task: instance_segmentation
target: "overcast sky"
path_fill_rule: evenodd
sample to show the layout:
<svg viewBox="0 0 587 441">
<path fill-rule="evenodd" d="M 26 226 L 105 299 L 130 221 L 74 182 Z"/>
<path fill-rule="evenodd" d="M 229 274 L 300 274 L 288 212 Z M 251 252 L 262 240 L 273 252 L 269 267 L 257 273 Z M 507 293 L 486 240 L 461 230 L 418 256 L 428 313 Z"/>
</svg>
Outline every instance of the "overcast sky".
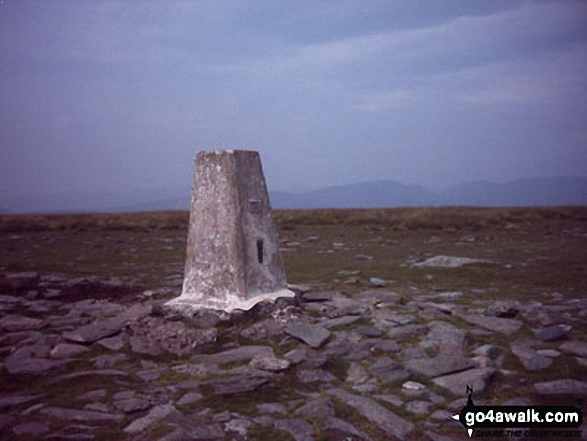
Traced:
<svg viewBox="0 0 587 441">
<path fill-rule="evenodd" d="M 83 191 L 124 191 L 150 187 L 190 185 L 194 155 L 198 150 L 245 148 L 260 151 L 269 189 L 296 191 L 362 181 L 388 179 L 439 189 L 465 181 L 482 179 L 499 182 L 520 177 L 557 176 L 587 176 L 587 2 L 583 0 L 540 1 L 520 0 L 333 0 L 159 1 L 1 0 L 0 5 L 0 197 Z"/>
</svg>

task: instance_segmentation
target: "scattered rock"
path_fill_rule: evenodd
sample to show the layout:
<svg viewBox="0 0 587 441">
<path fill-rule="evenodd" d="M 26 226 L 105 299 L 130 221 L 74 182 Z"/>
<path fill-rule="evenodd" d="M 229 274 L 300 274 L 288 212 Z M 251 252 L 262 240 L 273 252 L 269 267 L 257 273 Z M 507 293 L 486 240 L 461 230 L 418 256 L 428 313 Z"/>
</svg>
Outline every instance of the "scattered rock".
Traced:
<svg viewBox="0 0 587 441">
<path fill-rule="evenodd" d="M 375 277 L 373 277 L 369 279 L 369 284 L 374 287 L 385 287 L 388 283 L 388 282 L 382 279 Z"/>
<path fill-rule="evenodd" d="M 506 301 L 495 301 L 491 305 L 484 310 L 484 315 L 488 316 L 506 318 L 513 318 L 518 314 L 519 310 L 516 305 L 512 302 Z"/>
<path fill-rule="evenodd" d="M 388 382 L 403 381 L 409 377 L 409 373 L 405 370 L 401 364 L 388 357 L 382 357 L 374 363 L 372 363 L 369 369 L 372 376 L 383 382 Z"/>
<path fill-rule="evenodd" d="M 274 421 L 274 427 L 279 430 L 289 433 L 296 441 L 314 441 L 313 432 L 313 426 L 306 421 L 302 419 L 298 418 L 293 418 L 291 419 L 282 419 Z"/>
<path fill-rule="evenodd" d="M 74 357 L 90 350 L 86 346 L 76 344 L 60 343 L 53 348 L 50 353 L 51 358 L 56 359 L 64 359 Z"/>
<path fill-rule="evenodd" d="M 227 395 L 253 391 L 266 384 L 271 380 L 267 376 L 247 375 L 235 375 L 211 380 L 207 380 L 201 383 L 203 387 L 208 385 L 213 395 Z"/>
<path fill-rule="evenodd" d="M 471 324 L 479 326 L 508 335 L 515 333 L 522 329 L 523 324 L 520 320 L 496 317 L 490 317 L 482 315 L 461 315 L 462 318 Z"/>
<path fill-rule="evenodd" d="M 587 382 L 571 379 L 561 379 L 552 381 L 538 383 L 534 384 L 536 392 L 540 395 L 544 395 L 548 396 L 553 395 L 570 395 L 587 396 Z"/>
<path fill-rule="evenodd" d="M 562 344 L 559 348 L 564 352 L 574 354 L 587 359 L 587 342 L 583 341 L 576 341 L 572 340 L 574 341 L 569 341 Z"/>
<path fill-rule="evenodd" d="M 408 360 L 403 366 L 410 371 L 418 373 L 430 378 L 436 377 L 462 371 L 475 367 L 476 363 L 468 358 L 458 356 L 442 355 L 432 358 Z"/>
<path fill-rule="evenodd" d="M 127 319 L 123 318 L 110 318 L 108 319 L 104 319 L 88 325 L 83 326 L 73 331 L 64 333 L 63 337 L 68 340 L 80 343 L 92 343 L 99 340 L 119 333 L 126 324 Z"/>
<path fill-rule="evenodd" d="M 314 348 L 318 348 L 323 345 L 330 336 L 331 333 L 326 329 L 319 325 L 315 325 L 300 323 L 292 323 L 285 327 L 285 333 L 300 340 Z"/>
<path fill-rule="evenodd" d="M 13 332 L 39 329 L 43 327 L 47 324 L 44 320 L 32 318 L 20 315 L 15 314 L 6 316 L 0 319 L 0 328 L 6 331 Z"/>
<path fill-rule="evenodd" d="M 57 407 L 47 407 L 40 410 L 40 413 L 57 419 L 83 422 L 94 421 L 120 421 L 124 418 L 122 415 L 109 413 L 90 411 Z"/>
<path fill-rule="evenodd" d="M 527 371 L 536 371 L 545 369 L 550 366 L 553 362 L 551 358 L 539 354 L 538 352 L 531 348 L 531 342 L 519 341 L 515 341 L 510 344 L 510 348 L 512 352 L 519 360 Z"/>
<path fill-rule="evenodd" d="M 481 263 L 492 263 L 491 261 L 480 259 L 440 255 L 438 256 L 432 257 L 421 262 L 412 264 L 412 266 L 417 267 L 428 267 L 451 268 L 455 268 L 467 265 Z"/>
<path fill-rule="evenodd" d="M 437 385 L 447 389 L 456 395 L 462 395 L 466 394 L 466 385 L 471 385 L 474 391 L 479 392 L 483 391 L 494 374 L 496 369 L 490 368 L 478 368 L 474 369 L 470 369 L 459 373 L 438 377 L 432 380 Z"/>
<path fill-rule="evenodd" d="M 550 327 L 542 328 L 536 332 L 536 336 L 540 341 L 546 342 L 558 340 L 566 338 L 572 329 L 572 326 L 568 325 L 555 325 Z"/>
<path fill-rule="evenodd" d="M 414 429 L 414 425 L 410 422 L 400 417 L 391 411 L 369 398 L 355 395 L 340 389 L 327 389 L 326 393 L 338 399 L 347 405 L 352 407 L 364 416 L 369 421 L 380 429 L 384 431 L 386 435 L 401 439 L 405 439 L 410 432 Z"/>
<path fill-rule="evenodd" d="M 123 430 L 126 433 L 136 433 L 141 431 L 148 427 L 151 424 L 157 421 L 159 421 L 167 417 L 171 414 L 176 412 L 175 407 L 170 404 L 165 404 L 154 407 L 150 410 L 148 414 L 142 417 L 135 420 Z"/>
<path fill-rule="evenodd" d="M 49 425 L 44 422 L 32 422 L 30 423 L 25 423 L 14 426 L 12 430 L 15 435 L 27 435 L 36 436 L 41 435 L 49 431 Z"/>
<path fill-rule="evenodd" d="M 256 357 L 264 357 L 275 356 L 272 348 L 268 346 L 263 346 L 248 345 L 212 354 L 197 354 L 192 357 L 192 361 L 199 363 L 215 363 L 222 364 L 242 362 L 249 361 Z"/>
<path fill-rule="evenodd" d="M 248 366 L 257 369 L 276 372 L 285 370 L 290 366 L 291 362 L 286 359 L 279 359 L 272 355 L 270 356 L 258 356 L 252 359 Z"/>
</svg>

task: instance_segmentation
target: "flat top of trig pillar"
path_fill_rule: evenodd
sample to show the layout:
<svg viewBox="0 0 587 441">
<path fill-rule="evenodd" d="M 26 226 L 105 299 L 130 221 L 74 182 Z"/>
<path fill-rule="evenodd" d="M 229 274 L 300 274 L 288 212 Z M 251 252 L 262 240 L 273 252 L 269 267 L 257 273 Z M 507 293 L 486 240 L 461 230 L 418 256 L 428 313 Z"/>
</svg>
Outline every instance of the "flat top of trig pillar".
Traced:
<svg viewBox="0 0 587 441">
<path fill-rule="evenodd" d="M 228 149 L 224 150 L 210 150 L 198 151 L 197 156 L 219 155 L 224 154 L 246 153 L 251 154 L 257 154 L 258 156 L 258 151 L 239 149 L 236 150 L 232 149 Z"/>
</svg>

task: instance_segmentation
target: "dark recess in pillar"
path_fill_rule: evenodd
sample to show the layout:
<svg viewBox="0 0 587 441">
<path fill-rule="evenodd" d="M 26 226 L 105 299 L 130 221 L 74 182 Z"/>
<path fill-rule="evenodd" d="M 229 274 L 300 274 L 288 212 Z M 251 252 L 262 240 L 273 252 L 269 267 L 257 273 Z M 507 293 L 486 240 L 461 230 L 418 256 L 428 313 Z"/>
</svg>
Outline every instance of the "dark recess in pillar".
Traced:
<svg viewBox="0 0 587 441">
<path fill-rule="evenodd" d="M 262 264 L 263 262 L 263 241 L 262 239 L 258 239 L 257 242 L 257 251 L 258 263 Z"/>
</svg>

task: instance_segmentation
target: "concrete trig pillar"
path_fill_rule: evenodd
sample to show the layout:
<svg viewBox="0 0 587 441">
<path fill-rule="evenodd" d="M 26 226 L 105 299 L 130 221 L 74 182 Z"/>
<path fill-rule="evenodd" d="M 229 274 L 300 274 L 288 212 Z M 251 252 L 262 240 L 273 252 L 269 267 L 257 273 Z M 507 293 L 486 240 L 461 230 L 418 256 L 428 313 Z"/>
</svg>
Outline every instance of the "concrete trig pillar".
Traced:
<svg viewBox="0 0 587 441">
<path fill-rule="evenodd" d="M 262 300 L 284 297 L 294 297 L 294 293 L 288 290 L 275 227 L 272 217 L 271 208 L 259 154 L 253 151 L 237 150 L 201 151 L 196 156 L 190 213 L 186 261 L 182 295 L 168 302 L 168 306 L 217 309 L 228 311 L 235 309 L 247 310 Z"/>
</svg>

